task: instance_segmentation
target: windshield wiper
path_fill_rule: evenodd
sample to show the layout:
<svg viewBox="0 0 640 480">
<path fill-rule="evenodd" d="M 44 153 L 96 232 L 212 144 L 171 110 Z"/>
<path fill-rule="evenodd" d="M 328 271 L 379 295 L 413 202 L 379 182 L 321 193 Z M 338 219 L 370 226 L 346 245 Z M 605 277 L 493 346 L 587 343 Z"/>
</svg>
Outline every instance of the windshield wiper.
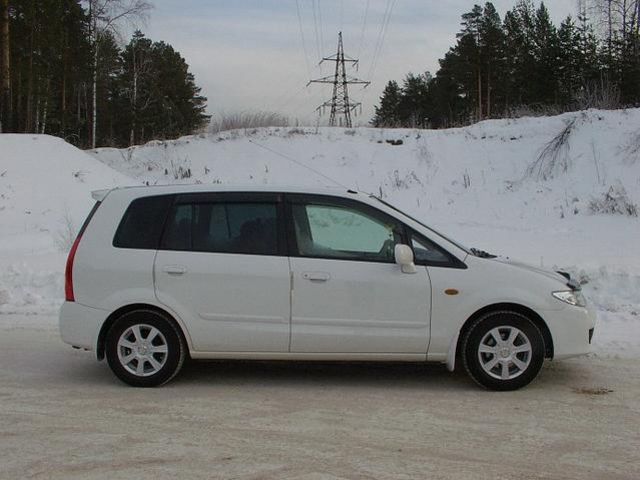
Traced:
<svg viewBox="0 0 640 480">
<path fill-rule="evenodd" d="M 473 255 L 482 258 L 495 258 L 498 256 L 489 253 L 485 251 L 474 248 L 469 249 Z"/>
</svg>

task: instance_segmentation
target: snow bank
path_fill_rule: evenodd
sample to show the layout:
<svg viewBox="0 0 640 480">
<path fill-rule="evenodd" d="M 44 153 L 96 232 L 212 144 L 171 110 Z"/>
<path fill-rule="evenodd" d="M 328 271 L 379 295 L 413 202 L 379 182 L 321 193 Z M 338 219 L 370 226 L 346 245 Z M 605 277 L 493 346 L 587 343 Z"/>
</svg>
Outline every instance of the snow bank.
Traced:
<svg viewBox="0 0 640 480">
<path fill-rule="evenodd" d="M 12 247 L 19 250 L 25 248 L 24 235 L 40 237 L 42 233 L 49 233 L 50 247 L 55 247 L 54 239 L 59 235 L 64 235 L 68 221 L 77 229 L 93 204 L 90 192 L 97 189 L 137 183 L 129 177 L 115 171 L 59 138 L 46 135 L 27 135 L 1 134 L 0 139 L 0 221 L 2 225 L 3 248 Z M 39 238 L 30 238 L 31 246 L 39 250 L 45 246 Z M 6 242 L 12 234 L 18 237 L 12 246 Z"/>
<path fill-rule="evenodd" d="M 112 169 L 59 138 L 45 135 L 35 135 L 1 134 L 0 142 L 0 313 L 17 309 L 38 310 L 58 305 L 63 294 L 62 274 L 67 251 L 78 229 L 94 203 L 90 191 L 114 186 L 137 184 L 135 180 Z"/>
</svg>

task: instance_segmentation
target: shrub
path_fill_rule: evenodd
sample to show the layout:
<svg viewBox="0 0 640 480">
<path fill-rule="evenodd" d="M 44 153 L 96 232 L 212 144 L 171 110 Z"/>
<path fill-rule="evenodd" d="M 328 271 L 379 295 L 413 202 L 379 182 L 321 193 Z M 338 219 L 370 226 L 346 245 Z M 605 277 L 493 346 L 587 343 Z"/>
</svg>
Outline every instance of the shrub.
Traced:
<svg viewBox="0 0 640 480">
<path fill-rule="evenodd" d="M 607 192 L 603 193 L 601 197 L 592 199 L 589 204 L 589 209 L 592 214 L 609 214 L 624 215 L 634 217 L 638 216 L 638 206 L 630 200 L 625 189 L 621 184 L 617 186 L 611 186 Z"/>
</svg>

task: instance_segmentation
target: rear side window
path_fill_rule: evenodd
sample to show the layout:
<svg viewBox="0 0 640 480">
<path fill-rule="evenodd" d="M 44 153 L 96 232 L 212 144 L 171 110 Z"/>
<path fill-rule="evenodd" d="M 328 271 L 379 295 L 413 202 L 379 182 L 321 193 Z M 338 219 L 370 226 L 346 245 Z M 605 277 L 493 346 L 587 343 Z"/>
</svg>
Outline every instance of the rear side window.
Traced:
<svg viewBox="0 0 640 480">
<path fill-rule="evenodd" d="M 190 203 L 174 205 L 168 220 L 161 246 L 165 250 L 195 251 L 206 252 L 271 255 L 276 255 L 278 251 L 277 204 L 273 203 L 222 202 L 218 203 Z"/>
<path fill-rule="evenodd" d="M 157 249 L 159 245 L 164 224 L 169 210 L 173 201 L 173 195 L 164 195 L 139 198 L 133 201 L 126 211 L 115 234 L 113 245 L 119 248 L 146 249 Z"/>
</svg>

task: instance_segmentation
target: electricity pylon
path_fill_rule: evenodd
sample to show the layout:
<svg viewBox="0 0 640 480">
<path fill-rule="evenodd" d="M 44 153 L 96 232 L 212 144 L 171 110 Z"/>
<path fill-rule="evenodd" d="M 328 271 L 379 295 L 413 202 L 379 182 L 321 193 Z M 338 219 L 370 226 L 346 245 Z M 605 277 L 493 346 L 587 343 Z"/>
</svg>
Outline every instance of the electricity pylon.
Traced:
<svg viewBox="0 0 640 480">
<path fill-rule="evenodd" d="M 315 111 L 323 112 L 326 107 L 330 107 L 330 113 L 329 126 L 336 126 L 336 120 L 338 117 L 339 125 L 348 128 L 352 128 L 351 112 L 362 105 L 360 102 L 350 102 L 348 92 L 348 85 L 353 84 L 362 84 L 368 86 L 371 82 L 358 79 L 347 75 L 345 63 L 352 63 L 352 66 L 357 66 L 359 60 L 346 56 L 344 53 L 342 37 L 342 32 L 339 32 L 338 39 L 338 49 L 336 54 L 329 57 L 322 58 L 321 63 L 326 61 L 335 62 L 336 64 L 334 75 L 312 80 L 306 85 L 313 83 L 328 83 L 333 84 L 333 95 L 331 101 L 324 102 Z"/>
</svg>

